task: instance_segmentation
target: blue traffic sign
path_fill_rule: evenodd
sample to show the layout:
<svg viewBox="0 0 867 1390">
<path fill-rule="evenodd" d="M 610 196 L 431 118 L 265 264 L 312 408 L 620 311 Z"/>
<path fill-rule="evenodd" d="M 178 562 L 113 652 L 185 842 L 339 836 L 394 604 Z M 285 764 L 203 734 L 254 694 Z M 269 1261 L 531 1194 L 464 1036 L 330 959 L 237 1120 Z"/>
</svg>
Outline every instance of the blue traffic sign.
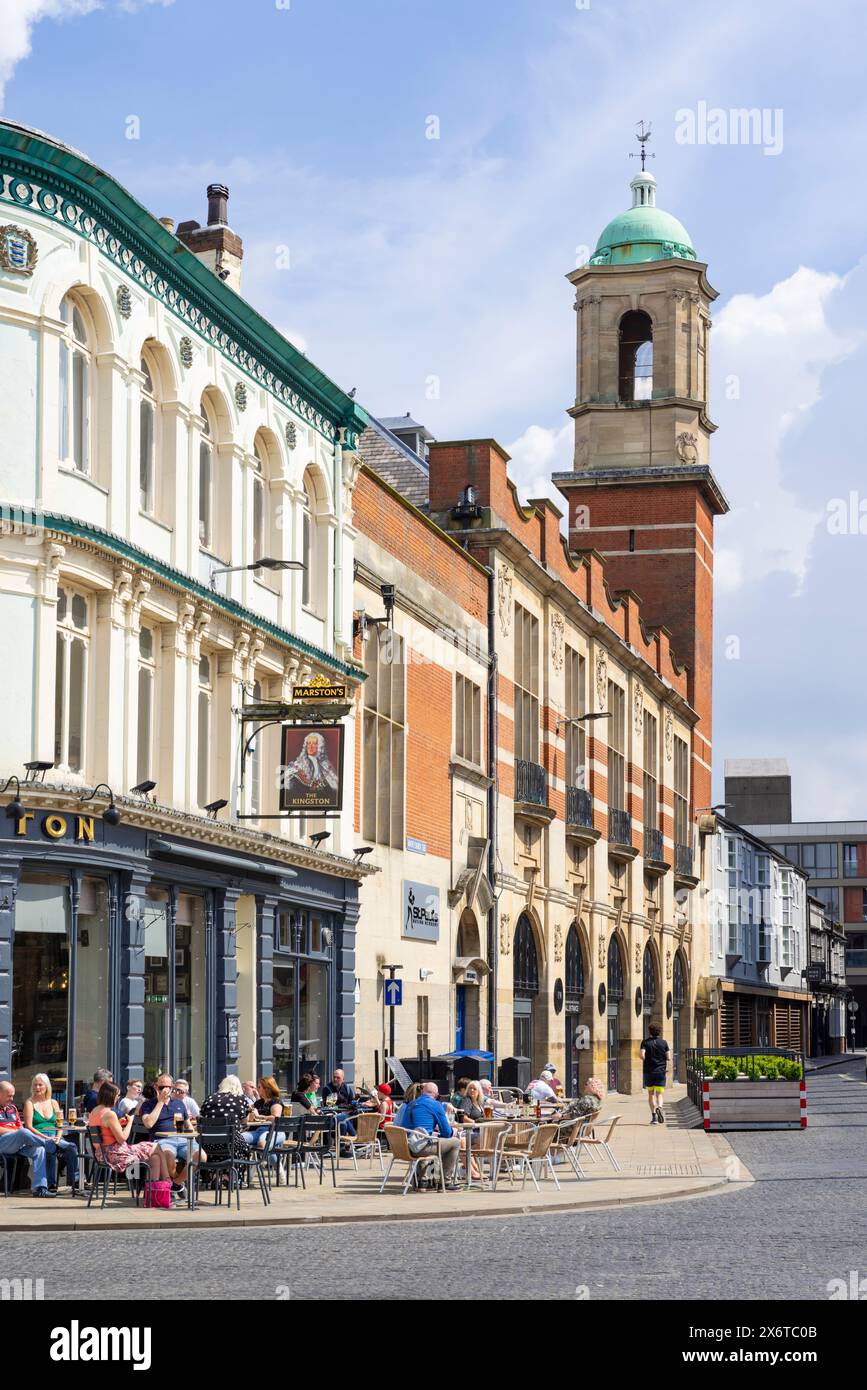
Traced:
<svg viewBox="0 0 867 1390">
<path fill-rule="evenodd" d="M 390 979 L 385 982 L 385 1001 L 387 1006 L 394 1007 L 402 1005 L 402 979 Z"/>
</svg>

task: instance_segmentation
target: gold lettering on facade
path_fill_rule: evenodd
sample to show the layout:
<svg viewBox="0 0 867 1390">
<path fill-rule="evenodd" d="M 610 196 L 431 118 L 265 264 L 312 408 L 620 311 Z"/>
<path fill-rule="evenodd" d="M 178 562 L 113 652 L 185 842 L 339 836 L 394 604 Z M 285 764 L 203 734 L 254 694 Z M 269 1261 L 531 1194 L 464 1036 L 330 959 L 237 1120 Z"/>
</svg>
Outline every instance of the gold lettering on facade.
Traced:
<svg viewBox="0 0 867 1390">
<path fill-rule="evenodd" d="M 94 817 L 76 816 L 76 840 L 81 841 L 86 840 L 92 843 L 94 840 Z"/>
<path fill-rule="evenodd" d="M 26 812 L 18 820 L 16 834 L 19 836 L 26 836 L 27 832 L 27 822 L 34 819 L 34 812 Z"/>
<path fill-rule="evenodd" d="M 67 822 L 65 817 L 60 815 L 48 815 L 43 822 L 43 829 L 48 836 L 53 839 L 58 839 L 65 835 L 67 831 Z"/>
</svg>

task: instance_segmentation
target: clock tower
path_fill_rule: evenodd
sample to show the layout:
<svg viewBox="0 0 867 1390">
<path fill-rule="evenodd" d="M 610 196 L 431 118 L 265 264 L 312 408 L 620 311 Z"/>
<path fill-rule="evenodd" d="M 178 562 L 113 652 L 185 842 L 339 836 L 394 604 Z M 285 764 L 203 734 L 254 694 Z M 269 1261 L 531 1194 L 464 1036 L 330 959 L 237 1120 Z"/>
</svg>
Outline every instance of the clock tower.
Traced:
<svg viewBox="0 0 867 1390">
<path fill-rule="evenodd" d="M 642 168 L 630 184 L 633 205 L 606 226 L 588 263 L 568 276 L 574 286 L 577 321 L 576 399 L 569 412 L 575 423 L 574 469 L 553 476 L 569 503 L 569 546 L 574 550 L 594 549 L 606 558 L 606 575 L 611 591 L 630 590 L 639 596 L 646 623 L 669 630 L 673 651 L 689 668 L 689 699 L 700 716 L 693 749 L 693 807 L 710 805 L 712 666 L 713 520 L 729 508 L 710 468 L 710 439 L 716 427 L 708 414 L 710 307 L 717 296 L 681 222 L 657 206 L 656 180 L 645 168 L 645 134 L 641 134 Z"/>
</svg>

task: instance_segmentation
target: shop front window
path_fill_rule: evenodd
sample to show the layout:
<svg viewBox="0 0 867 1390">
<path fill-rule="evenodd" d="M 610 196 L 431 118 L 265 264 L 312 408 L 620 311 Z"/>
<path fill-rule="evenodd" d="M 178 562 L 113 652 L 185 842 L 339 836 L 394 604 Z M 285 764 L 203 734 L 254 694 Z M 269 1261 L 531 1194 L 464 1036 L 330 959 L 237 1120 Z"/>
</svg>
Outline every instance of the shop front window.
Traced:
<svg viewBox="0 0 867 1390">
<path fill-rule="evenodd" d="M 332 918 L 302 909 L 279 910 L 276 922 L 273 992 L 274 1065 L 276 1078 L 282 1089 L 293 1090 L 301 1072 L 311 1069 L 324 1079 L 333 1060 L 330 1055 L 329 955 L 333 928 Z"/>
<path fill-rule="evenodd" d="M 169 903 L 167 889 L 149 888 L 145 905 L 144 990 L 145 1003 L 144 1014 L 144 1079 L 150 1081 L 170 1067 L 169 1036 Z"/>
<path fill-rule="evenodd" d="M 84 1093 L 96 1069 L 108 1066 L 107 1003 L 109 992 L 109 931 L 108 886 L 105 880 L 84 877 L 81 882 L 78 910 L 75 967 L 75 1040 L 74 1054 L 75 1078 L 74 1095 Z"/>
<path fill-rule="evenodd" d="M 206 1019 L 205 996 L 205 916 L 203 899 L 193 895 L 179 894 L 176 907 L 174 957 L 175 1001 L 175 1026 L 174 1077 L 188 1079 L 193 1096 L 202 1095 L 205 1082 L 205 1023 Z"/>
<path fill-rule="evenodd" d="M 13 999 L 12 1078 L 21 1104 L 29 1096 L 32 1077 L 39 1071 L 49 1075 L 55 1097 L 62 1106 L 66 1104 L 69 1039 L 68 1015 L 70 958 L 68 881 L 64 875 L 23 874 L 17 895 L 13 955 Z"/>
</svg>

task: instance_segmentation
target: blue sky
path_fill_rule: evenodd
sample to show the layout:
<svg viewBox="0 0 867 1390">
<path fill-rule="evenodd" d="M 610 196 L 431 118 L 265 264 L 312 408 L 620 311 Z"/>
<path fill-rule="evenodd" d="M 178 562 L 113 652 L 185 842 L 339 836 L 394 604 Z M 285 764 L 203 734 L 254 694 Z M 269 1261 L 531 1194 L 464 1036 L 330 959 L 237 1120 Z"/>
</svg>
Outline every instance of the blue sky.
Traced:
<svg viewBox="0 0 867 1390">
<path fill-rule="evenodd" d="M 687 6 L 663 0 L 363 0 L 207 0 L 97 5 L 90 0 L 0 0 L 0 79 L 5 79 L 4 113 L 79 146 L 159 215 L 204 220 L 204 186 L 217 177 L 230 185 L 230 221 L 245 239 L 245 295 L 320 365 L 377 414 L 414 413 L 441 438 L 496 435 L 513 453 L 515 475 L 530 496 L 546 490 L 548 473 L 571 465 L 567 409 L 574 389 L 574 317 L 565 276 L 611 216 L 628 205 L 633 125 L 640 117 L 653 121 L 659 203 L 683 220 L 719 294 L 713 339 L 714 468 L 733 506 L 717 531 L 715 751 L 719 775 L 725 756 L 786 756 L 793 770 L 796 816 L 819 819 L 867 815 L 867 735 L 864 728 L 865 624 L 863 603 L 867 534 L 832 535 L 826 520 L 836 498 L 867 496 L 859 411 L 865 367 L 864 198 L 859 167 L 866 140 L 861 6 L 858 0 L 761 0 Z M 727 110 L 746 107 L 782 113 L 782 150 L 766 155 L 761 144 L 680 144 L 677 113 L 702 104 Z M 140 139 L 126 139 L 129 116 L 140 119 Z"/>
</svg>

